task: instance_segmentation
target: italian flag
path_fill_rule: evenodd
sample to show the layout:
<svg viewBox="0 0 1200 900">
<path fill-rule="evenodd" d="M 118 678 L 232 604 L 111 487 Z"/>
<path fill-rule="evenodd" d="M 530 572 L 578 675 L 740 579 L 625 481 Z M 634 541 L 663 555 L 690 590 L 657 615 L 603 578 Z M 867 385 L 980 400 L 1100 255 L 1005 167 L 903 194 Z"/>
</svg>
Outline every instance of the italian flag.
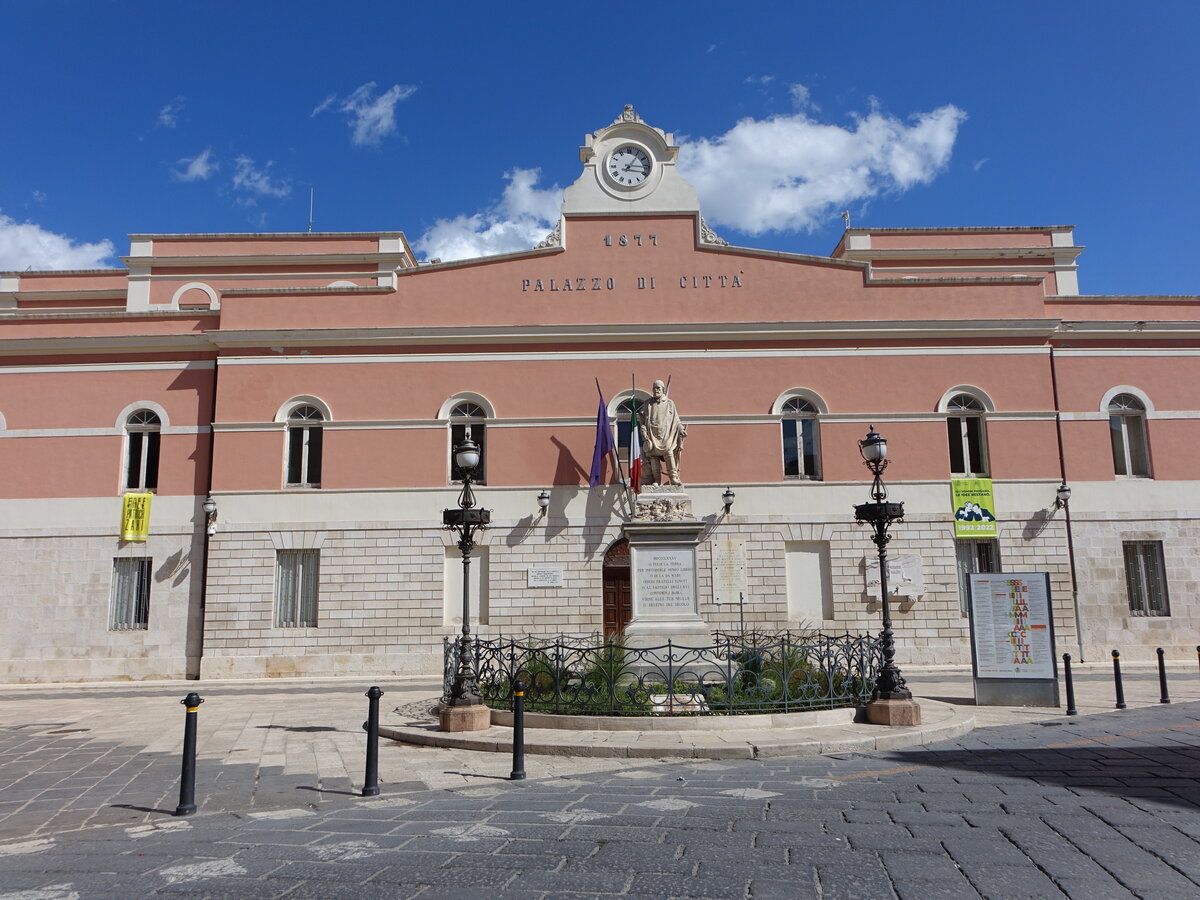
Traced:
<svg viewBox="0 0 1200 900">
<path fill-rule="evenodd" d="M 638 407 L 636 397 L 633 397 L 631 405 L 631 425 L 629 445 L 629 461 L 628 466 L 631 486 L 635 494 L 640 494 L 641 464 L 642 466 L 638 417 Z"/>
</svg>

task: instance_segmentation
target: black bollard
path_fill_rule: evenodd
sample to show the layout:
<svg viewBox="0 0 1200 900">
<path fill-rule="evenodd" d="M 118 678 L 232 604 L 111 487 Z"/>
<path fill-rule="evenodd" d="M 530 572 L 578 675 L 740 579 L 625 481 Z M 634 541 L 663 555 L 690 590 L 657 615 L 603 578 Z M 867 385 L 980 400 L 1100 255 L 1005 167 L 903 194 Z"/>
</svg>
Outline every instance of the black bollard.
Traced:
<svg viewBox="0 0 1200 900">
<path fill-rule="evenodd" d="M 180 816 L 190 815 L 197 811 L 195 800 L 195 781 L 197 745 L 197 722 L 199 705 L 205 701 L 195 692 L 191 692 L 180 702 L 186 707 L 185 727 L 179 803 L 173 815 Z"/>
<path fill-rule="evenodd" d="M 1115 649 L 1111 652 L 1113 664 L 1116 700 L 1115 709 L 1126 709 L 1127 707 L 1124 696 L 1122 679 L 1120 667 L 1120 652 Z"/>
<path fill-rule="evenodd" d="M 509 780 L 524 780 L 526 776 L 524 765 L 524 705 L 526 685 L 522 680 L 513 681 L 513 767 Z"/>
<path fill-rule="evenodd" d="M 1200 645 L 1196 646 L 1198 665 L 1200 665 Z"/>
<path fill-rule="evenodd" d="M 1064 674 L 1067 704 L 1066 715 L 1073 716 L 1078 714 L 1075 697 L 1071 665 L 1071 657 L 1069 653 L 1064 653 L 1062 658 L 1064 666 Z"/>
<path fill-rule="evenodd" d="M 367 735 L 366 758 L 364 785 L 360 794 L 365 797 L 376 796 L 381 792 L 378 783 L 378 748 L 379 726 L 379 700 L 384 692 L 377 686 L 372 686 L 365 694 L 369 699 L 369 709 L 368 720 L 363 724 Z"/>
<path fill-rule="evenodd" d="M 1160 688 L 1160 703 L 1165 704 L 1171 703 L 1168 691 L 1167 678 L 1163 648 L 1160 647 L 1156 649 Z"/>
</svg>

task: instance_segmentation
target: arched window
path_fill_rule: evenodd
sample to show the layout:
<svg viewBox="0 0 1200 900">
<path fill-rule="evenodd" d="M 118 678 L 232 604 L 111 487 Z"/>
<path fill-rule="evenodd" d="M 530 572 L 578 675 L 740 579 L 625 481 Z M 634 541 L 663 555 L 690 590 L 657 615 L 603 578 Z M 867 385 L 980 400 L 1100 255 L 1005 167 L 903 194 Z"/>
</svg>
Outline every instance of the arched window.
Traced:
<svg viewBox="0 0 1200 900">
<path fill-rule="evenodd" d="M 956 475 L 970 475 L 987 476 L 988 470 L 984 413 L 987 409 L 979 398 L 965 393 L 958 393 L 950 397 L 945 404 L 945 411 L 950 414 L 947 419 L 947 430 L 951 472 Z"/>
<path fill-rule="evenodd" d="M 1146 421 L 1146 407 L 1140 399 L 1130 393 L 1119 393 L 1110 400 L 1107 407 L 1109 418 L 1110 432 L 1115 474 L 1150 478 L 1149 454 Z"/>
<path fill-rule="evenodd" d="M 126 437 L 126 452 L 124 489 L 132 491 L 153 491 L 157 489 L 162 420 L 157 413 L 147 409 L 139 409 L 130 414 L 125 423 Z"/>
<path fill-rule="evenodd" d="M 291 409 L 287 417 L 286 485 L 294 487 L 320 488 L 322 458 L 323 428 L 321 424 L 326 418 L 321 410 L 312 405 L 304 404 Z"/>
<path fill-rule="evenodd" d="M 639 417 L 649 395 L 642 391 L 631 392 L 625 392 L 625 396 L 618 395 L 610 405 L 610 416 L 616 427 L 616 440 L 618 460 L 622 463 L 627 464 L 629 460 L 629 451 L 631 431 L 631 418 L 635 398 L 639 412 Z"/>
<path fill-rule="evenodd" d="M 820 411 L 810 399 L 800 396 L 790 396 L 783 401 L 780 410 L 782 417 L 781 422 L 784 478 L 821 480 L 819 429 L 818 416 Z"/>
<path fill-rule="evenodd" d="M 450 481 L 461 481 L 463 476 L 462 471 L 455 463 L 454 448 L 468 436 L 480 447 L 480 461 L 472 473 L 472 482 L 479 484 L 486 484 L 486 428 L 487 412 L 480 404 L 470 401 L 460 400 L 449 411 L 450 427 L 450 443 L 449 447 Z"/>
</svg>

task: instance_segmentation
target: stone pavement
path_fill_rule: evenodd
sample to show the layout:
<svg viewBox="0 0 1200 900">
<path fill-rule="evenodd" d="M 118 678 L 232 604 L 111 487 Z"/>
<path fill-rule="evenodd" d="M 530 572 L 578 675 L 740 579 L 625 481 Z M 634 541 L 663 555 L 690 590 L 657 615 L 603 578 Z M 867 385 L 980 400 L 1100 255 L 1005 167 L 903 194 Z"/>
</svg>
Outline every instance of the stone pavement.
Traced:
<svg viewBox="0 0 1200 900">
<path fill-rule="evenodd" d="M 254 811 L 203 812 L 184 820 L 157 812 L 143 825 L 109 825 L 0 843 L 0 900 L 50 900 L 142 896 L 229 898 L 587 898 L 848 898 L 1196 898 L 1200 888 L 1200 703 L 1179 703 L 983 728 L 957 739 L 919 748 L 791 759 L 674 762 L 518 782 L 493 779 L 468 788 L 402 791 L 390 783 L 380 798 Z"/>
<path fill-rule="evenodd" d="M 155 822 L 176 807 L 184 712 L 179 701 L 193 688 L 207 699 L 199 713 L 197 800 L 200 810 L 252 814 L 299 807 L 315 811 L 357 805 L 363 774 L 365 741 L 361 726 L 367 711 L 363 680 L 342 679 L 325 681 L 292 680 L 8 686 L 0 688 L 0 842 L 113 824 L 135 827 Z M 451 789 L 491 783 L 512 771 L 510 754 L 416 747 L 380 741 L 380 779 L 388 795 L 431 789 Z M 956 704 L 982 724 L 1059 721 L 1063 710 L 973 707 L 969 671 L 961 669 L 912 670 L 907 674 L 916 694 Z M 532 779 L 644 767 L 650 760 L 627 757 L 530 756 L 525 765 Z M 417 679 L 382 679 L 384 722 L 401 722 L 440 693 L 440 682 Z M 1112 709 L 1111 665 L 1099 662 L 1076 672 L 1081 714 Z M 1126 667 L 1126 693 L 1130 706 L 1157 706 L 1158 684 L 1153 668 Z M 1174 701 L 1200 699 L 1200 679 L 1192 666 L 1174 666 L 1170 684 Z"/>
</svg>

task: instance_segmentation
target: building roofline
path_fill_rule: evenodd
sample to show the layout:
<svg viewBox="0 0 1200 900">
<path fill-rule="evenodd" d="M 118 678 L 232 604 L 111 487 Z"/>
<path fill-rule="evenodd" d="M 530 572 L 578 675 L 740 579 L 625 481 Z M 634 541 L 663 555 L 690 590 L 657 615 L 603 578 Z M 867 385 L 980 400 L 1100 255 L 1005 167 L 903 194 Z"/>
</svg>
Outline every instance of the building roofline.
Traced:
<svg viewBox="0 0 1200 900">
<path fill-rule="evenodd" d="M 140 233 L 127 235 L 132 240 L 177 239 L 200 240 L 216 240 L 264 238 L 314 239 L 323 238 L 376 238 L 380 237 L 405 238 L 403 231 L 387 231 L 321 232 L 281 232 L 241 233 L 237 232 L 221 233 Z"/>
</svg>

